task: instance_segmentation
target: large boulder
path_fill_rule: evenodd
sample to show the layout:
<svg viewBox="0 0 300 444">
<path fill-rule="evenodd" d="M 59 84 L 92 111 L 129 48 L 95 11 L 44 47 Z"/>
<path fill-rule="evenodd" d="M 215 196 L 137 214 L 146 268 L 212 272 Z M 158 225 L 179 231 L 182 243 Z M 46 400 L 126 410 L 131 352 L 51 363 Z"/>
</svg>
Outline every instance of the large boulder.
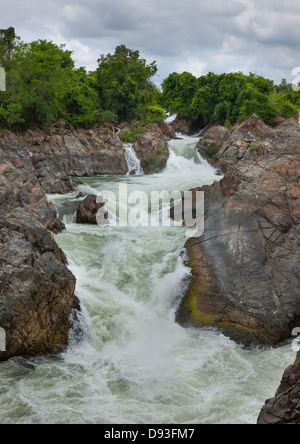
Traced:
<svg viewBox="0 0 300 444">
<path fill-rule="evenodd" d="M 229 135 L 229 130 L 221 125 L 214 124 L 204 131 L 198 144 L 197 143 L 197 148 L 200 153 L 203 157 L 207 158 L 211 161 L 217 153 L 222 145 Z"/>
<path fill-rule="evenodd" d="M 158 173 L 164 169 L 167 163 L 169 156 L 168 142 L 175 136 L 175 131 L 170 126 L 165 123 L 154 123 L 149 131 L 138 138 L 138 140 L 134 143 L 133 147 L 141 163 L 141 167 L 145 174 L 151 174 Z"/>
<path fill-rule="evenodd" d="M 79 205 L 76 214 L 76 223 L 79 224 L 89 224 L 96 225 L 97 223 L 97 216 L 98 212 L 104 205 L 104 203 L 99 203 L 97 200 L 97 196 L 92 195 L 88 195 Z"/>
<path fill-rule="evenodd" d="M 213 326 L 220 328 L 223 332 L 239 342 L 254 343 L 275 344 L 289 337 L 293 328 L 300 323 L 300 189 L 300 126 L 292 119 L 283 123 L 277 128 L 270 128 L 254 116 L 242 125 L 239 132 L 240 139 L 248 137 L 251 130 L 251 136 L 270 144 L 270 148 L 262 155 L 238 160 L 235 157 L 227 160 L 225 177 L 219 182 L 200 189 L 205 192 L 205 231 L 202 237 L 188 240 L 186 247 L 192 274 L 191 285 L 178 310 L 177 319 L 182 325 Z M 224 154 L 229 150 L 228 141 L 235 133 L 235 128 L 225 141 L 226 149 L 220 148 Z"/>
</svg>

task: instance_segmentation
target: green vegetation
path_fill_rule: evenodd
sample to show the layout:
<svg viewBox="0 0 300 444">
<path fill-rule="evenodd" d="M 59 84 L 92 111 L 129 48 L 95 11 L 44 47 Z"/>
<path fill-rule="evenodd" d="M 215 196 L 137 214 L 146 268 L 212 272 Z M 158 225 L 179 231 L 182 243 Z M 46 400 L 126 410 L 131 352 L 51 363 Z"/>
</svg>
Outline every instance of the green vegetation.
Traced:
<svg viewBox="0 0 300 444">
<path fill-rule="evenodd" d="M 150 125 L 146 123 L 142 120 L 143 121 L 138 121 L 134 122 L 131 128 L 131 130 L 125 131 L 121 137 L 121 140 L 125 143 L 134 143 L 139 135 L 146 132 L 150 129 Z"/>
<path fill-rule="evenodd" d="M 247 76 L 241 73 L 234 73 L 218 75 L 211 73 L 198 79 L 191 74 L 185 72 L 181 74 L 174 73 L 164 80 L 162 87 L 163 88 L 162 99 L 165 106 L 171 113 L 178 113 L 183 117 L 196 120 L 201 119 L 205 123 L 218 122 L 229 128 L 236 123 L 251 117 L 254 113 L 268 124 L 272 124 L 278 116 L 299 119 L 300 93 L 293 91 L 292 85 L 288 85 L 286 81 L 282 81 L 281 85 L 275 86 L 273 81 L 264 78 L 251 73 Z"/>
<path fill-rule="evenodd" d="M 85 68 L 76 68 L 70 51 L 63 45 L 59 45 L 43 40 L 25 43 L 16 35 L 14 28 L 0 29 L 0 66 L 5 69 L 7 92 L 0 92 L 0 129 L 23 130 L 37 125 L 47 127 L 59 119 L 63 119 L 75 127 L 88 127 L 102 123 L 116 123 L 122 121 L 136 121 L 122 137 L 125 142 L 134 142 L 138 135 L 150 128 L 152 122 L 159 122 L 165 120 L 165 109 L 171 112 L 203 123 L 218 122 L 229 128 L 254 114 L 271 125 L 278 116 L 299 119 L 300 92 L 296 92 L 284 79 L 280 85 L 274 85 L 274 82 L 254 74 L 235 73 L 218 75 L 211 73 L 198 79 L 188 72 L 171 74 L 163 81 L 161 93 L 152 80 L 157 71 L 156 61 L 149 64 L 140 56 L 139 51 L 130 50 L 123 45 L 118 46 L 113 54 L 101 55 L 95 72 L 87 72 Z"/>
<path fill-rule="evenodd" d="M 155 87 L 150 80 L 157 72 L 156 62 L 152 62 L 149 66 L 144 59 L 140 58 L 139 51 L 134 51 L 130 50 L 123 45 L 117 47 L 114 54 L 102 55 L 98 61 L 99 65 L 96 74 L 96 85 L 103 108 L 111 111 L 121 120 L 128 120 L 144 118 L 146 109 L 149 105 L 153 105 L 152 100 L 156 94 Z"/>
<path fill-rule="evenodd" d="M 210 157 L 214 157 L 218 152 L 220 148 L 220 146 L 219 146 L 214 142 L 212 142 L 208 148 L 207 151 L 208 156 Z"/>
<path fill-rule="evenodd" d="M 160 93 L 151 80 L 157 71 L 156 62 L 147 65 L 145 60 L 140 57 L 139 52 L 127 49 L 124 45 L 117 47 L 114 54 L 102 55 L 98 61 L 99 65 L 95 72 L 88 72 L 83 67 L 76 69 L 72 56 L 72 52 L 65 49 L 65 45 L 58 45 L 41 39 L 28 44 L 23 42 L 16 35 L 13 27 L 6 30 L 0 30 L 0 66 L 6 69 L 7 85 L 7 92 L 0 92 L 0 127 L 5 128 L 23 130 L 36 125 L 47 127 L 59 119 L 63 119 L 75 127 L 86 127 L 105 122 L 114 122 L 137 119 L 143 122 L 143 126 L 150 121 L 159 121 L 163 119 L 164 111 L 159 105 Z"/>
</svg>

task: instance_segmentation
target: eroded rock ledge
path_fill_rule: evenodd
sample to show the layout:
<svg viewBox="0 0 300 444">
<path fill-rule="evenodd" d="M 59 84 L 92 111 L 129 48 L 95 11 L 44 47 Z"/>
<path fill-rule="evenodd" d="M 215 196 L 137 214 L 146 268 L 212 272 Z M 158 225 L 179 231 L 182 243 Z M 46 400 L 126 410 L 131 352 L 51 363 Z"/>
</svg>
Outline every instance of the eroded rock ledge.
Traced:
<svg viewBox="0 0 300 444">
<path fill-rule="evenodd" d="M 27 147 L 35 172 L 38 182 L 45 191 L 50 194 L 64 194 L 73 190 L 80 182 L 82 177 L 92 177 L 102 175 L 125 175 L 128 171 L 123 144 L 117 134 L 117 129 L 113 126 L 103 125 L 89 129 L 75 129 L 64 122 L 60 121 L 51 127 L 30 129 L 22 133 L 2 132 L 1 140 L 9 146 L 18 143 Z M 165 123 L 154 123 L 148 132 L 140 136 L 134 146 L 143 168 L 146 174 L 151 174 L 159 172 L 165 167 L 169 156 L 168 142 L 176 133 Z M 125 123 L 119 126 L 130 129 L 131 123 Z"/>
<path fill-rule="evenodd" d="M 175 131 L 170 126 L 165 123 L 160 123 L 158 124 L 154 123 L 148 132 L 138 138 L 137 142 L 133 146 L 136 152 L 137 156 L 141 162 L 141 166 L 146 174 L 151 174 L 158 173 L 164 169 L 167 163 L 169 156 L 168 142 L 175 136 Z"/>
<path fill-rule="evenodd" d="M 27 147 L 33 164 L 38 182 L 47 193 L 55 193 L 64 194 L 73 190 L 80 182 L 80 178 L 109 174 L 123 175 L 128 171 L 122 143 L 110 127 L 103 127 L 88 129 L 74 129 L 61 120 L 52 127 L 43 129 L 37 128 L 21 133 L 3 133 L 1 139 L 8 144 L 19 143 Z"/>
<path fill-rule="evenodd" d="M 205 233 L 201 238 L 190 239 L 186 244 L 187 251 L 192 272 L 192 281 L 188 292 L 182 302 L 177 315 L 177 321 L 184 325 L 215 326 L 237 341 L 248 344 L 253 343 L 275 344 L 289 337 L 293 328 L 300 325 L 300 146 L 300 127 L 293 119 L 285 121 L 275 128 L 269 127 L 254 116 L 237 128 L 233 129 L 221 143 L 217 159 L 227 166 L 224 178 L 218 183 L 200 188 L 205 192 Z M 236 158 L 237 146 L 242 146 L 246 155 Z M 252 148 L 253 139 L 261 144 L 257 149 Z"/>
</svg>

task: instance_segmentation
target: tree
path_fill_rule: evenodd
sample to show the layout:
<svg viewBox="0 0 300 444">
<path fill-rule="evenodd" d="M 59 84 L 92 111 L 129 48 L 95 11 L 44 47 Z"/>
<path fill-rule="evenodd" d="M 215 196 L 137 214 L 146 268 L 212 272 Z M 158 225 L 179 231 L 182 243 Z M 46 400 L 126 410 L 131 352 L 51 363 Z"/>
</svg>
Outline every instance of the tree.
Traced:
<svg viewBox="0 0 300 444">
<path fill-rule="evenodd" d="M 163 83 L 163 95 L 165 106 L 174 113 L 178 113 L 185 117 L 195 120 L 202 120 L 205 124 L 215 121 L 220 123 L 232 125 L 241 120 L 249 117 L 254 113 L 267 123 L 272 124 L 278 115 L 285 117 L 294 117 L 297 121 L 298 111 L 296 105 L 300 106 L 300 94 L 293 91 L 284 81 L 279 87 L 275 87 L 273 81 L 251 73 L 247 76 L 240 72 L 218 75 L 210 72 L 208 75 L 199 77 L 196 81 L 190 73 L 177 74 L 173 72 Z"/>
<path fill-rule="evenodd" d="M 70 78 L 66 89 L 66 93 L 64 101 L 64 105 L 65 111 L 61 110 L 62 117 L 69 123 L 76 127 L 89 127 L 99 122 L 102 118 L 102 112 L 99 97 L 95 88 L 96 79 L 93 74 L 87 74 L 86 70 L 82 67 L 74 71 Z"/>
<path fill-rule="evenodd" d="M 103 109 L 108 110 L 117 115 L 119 120 L 130 120 L 136 118 L 142 118 L 146 112 L 148 96 L 153 93 L 153 84 L 150 80 L 157 73 L 157 67 L 155 61 L 148 65 L 145 59 L 140 58 L 139 51 L 134 51 L 127 48 L 123 45 L 117 47 L 114 54 L 102 55 L 98 61 L 98 67 L 96 72 L 97 84 L 97 88 Z"/>
<path fill-rule="evenodd" d="M 179 113 L 183 117 L 190 117 L 192 112 L 191 108 L 194 96 L 197 90 L 197 78 L 191 74 L 187 72 L 183 72 L 182 74 L 175 73 L 171 74 L 163 81 L 162 88 L 163 92 L 162 97 L 163 102 L 168 111 L 172 113 Z"/>
<path fill-rule="evenodd" d="M 11 27 L 7 29 L 0 29 L 0 64 L 4 69 L 8 69 L 11 61 L 12 55 L 12 54 L 16 41 L 20 38 L 16 36 L 15 29 Z"/>
<path fill-rule="evenodd" d="M 66 93 L 74 72 L 74 62 L 71 56 L 71 52 L 64 49 L 64 45 L 58 46 L 52 42 L 48 42 L 45 40 L 40 40 L 27 44 L 20 42 L 14 46 L 13 51 L 14 55 L 7 71 L 7 81 L 8 87 L 5 95 L 1 94 L 0 107 L 0 120 L 10 127 L 16 127 L 20 129 L 28 128 L 34 124 L 39 124 L 46 126 L 54 122 L 63 112 L 65 108 L 65 101 Z"/>
</svg>

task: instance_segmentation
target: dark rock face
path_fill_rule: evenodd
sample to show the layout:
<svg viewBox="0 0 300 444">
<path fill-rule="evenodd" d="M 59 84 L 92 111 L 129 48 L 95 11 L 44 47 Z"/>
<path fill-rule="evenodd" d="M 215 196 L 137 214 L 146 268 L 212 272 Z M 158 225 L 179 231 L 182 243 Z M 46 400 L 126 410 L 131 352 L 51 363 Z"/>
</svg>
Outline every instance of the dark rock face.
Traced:
<svg viewBox="0 0 300 444">
<path fill-rule="evenodd" d="M 274 398 L 267 400 L 265 406 L 263 407 L 258 419 L 258 424 L 300 424 L 300 353 L 298 353 L 295 363 L 286 370 L 283 377 L 279 388 L 278 389 Z"/>
<path fill-rule="evenodd" d="M 38 182 L 45 191 L 50 194 L 64 194 L 74 190 L 81 181 L 80 177 L 92 177 L 102 175 L 125 175 L 128 171 L 123 144 L 118 137 L 114 127 L 111 128 L 103 125 L 98 128 L 86 129 L 74 129 L 61 120 L 50 128 L 29 130 L 24 133 L 7 133 L 1 135 L 2 141 L 9 145 L 19 143 L 28 148 L 30 157 Z M 168 146 L 167 142 L 176 134 L 166 123 L 152 124 L 151 129 L 137 140 L 134 147 L 141 162 L 141 166 L 147 174 L 160 172 L 165 166 L 169 156 Z"/>
<path fill-rule="evenodd" d="M 48 202 L 36 176 L 29 151 L 17 142 L 8 145 L 1 138 L 0 143 L 0 326 L 6 332 L 6 352 L 0 352 L 0 360 L 6 360 L 14 356 L 29 356 L 61 351 L 63 346 L 67 343 L 69 330 L 72 325 L 70 316 L 75 308 L 79 309 L 78 301 L 74 294 L 76 280 L 65 264 L 65 256 L 54 241 L 53 232 L 60 232 L 64 227 L 57 218 L 54 207 Z"/>
<path fill-rule="evenodd" d="M 186 118 L 184 118 L 178 114 L 175 119 L 175 120 L 172 125 L 174 130 L 181 133 L 188 135 L 192 135 L 194 134 L 201 129 L 205 127 L 205 122 L 201 118 L 198 120 L 194 120 Z"/>
<path fill-rule="evenodd" d="M 100 208 L 104 207 L 104 203 L 97 203 L 97 196 L 91 195 L 89 195 L 80 203 L 76 214 L 76 223 L 79 224 L 93 224 L 93 225 L 97 224 L 97 214 Z"/>
<path fill-rule="evenodd" d="M 186 247 L 193 276 L 190 289 L 183 301 L 177 315 L 178 322 L 182 324 L 211 325 L 219 327 L 223 332 L 239 342 L 274 344 L 289 337 L 293 328 L 299 325 L 300 319 L 300 163 L 300 126 L 293 120 L 286 121 L 277 128 L 268 127 L 254 116 L 238 128 L 240 141 L 251 135 L 270 145 L 266 153 L 237 161 L 235 157 L 231 159 L 226 158 L 226 173 L 221 182 L 201 188 L 205 193 L 205 231 L 203 237 L 191 239 L 187 242 Z M 222 145 L 220 152 L 224 154 L 230 149 L 228 142 L 237 133 L 235 128 L 225 141 L 226 151 Z"/>
<path fill-rule="evenodd" d="M 107 128 L 79 129 L 77 130 L 66 125 L 60 124 L 47 129 L 42 129 L 28 130 L 27 132 L 20 134 L 11 133 L 2 135 L 2 138 L 7 144 L 20 143 L 28 148 L 32 163 L 39 183 L 47 193 L 55 193 L 62 194 L 70 192 L 81 182 L 79 177 L 89 177 L 108 174 L 111 175 L 123 175 L 127 173 L 127 165 L 122 144 L 115 134 Z"/>
<path fill-rule="evenodd" d="M 158 173 L 165 168 L 169 155 L 168 143 L 175 135 L 175 131 L 165 123 L 156 124 L 155 122 L 147 133 L 139 137 L 137 141 L 133 146 L 138 158 L 141 162 L 141 166 L 145 174 L 151 174 Z"/>
</svg>

